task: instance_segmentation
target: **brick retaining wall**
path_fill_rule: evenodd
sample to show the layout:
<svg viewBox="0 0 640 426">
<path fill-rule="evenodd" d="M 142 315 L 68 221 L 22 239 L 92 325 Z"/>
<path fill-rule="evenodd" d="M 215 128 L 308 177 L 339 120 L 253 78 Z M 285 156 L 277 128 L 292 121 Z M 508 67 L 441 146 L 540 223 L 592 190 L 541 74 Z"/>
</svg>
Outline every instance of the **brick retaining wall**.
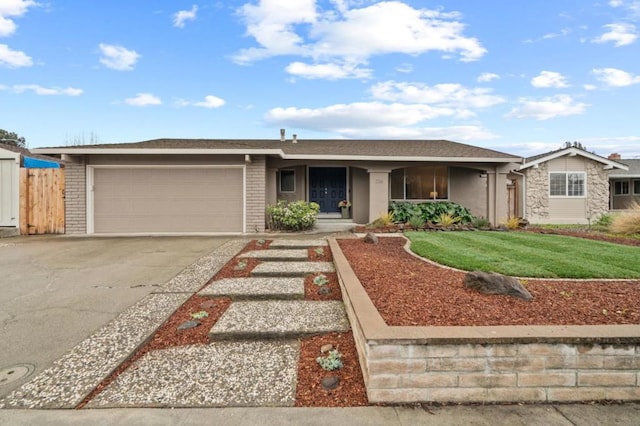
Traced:
<svg viewBox="0 0 640 426">
<path fill-rule="evenodd" d="M 335 239 L 329 239 L 343 293 L 343 297 L 355 339 L 369 399 L 373 403 L 446 402 L 541 402 L 619 400 L 640 400 L 640 325 L 599 326 L 507 326 L 485 327 L 391 327 L 386 325 L 348 264 Z"/>
</svg>

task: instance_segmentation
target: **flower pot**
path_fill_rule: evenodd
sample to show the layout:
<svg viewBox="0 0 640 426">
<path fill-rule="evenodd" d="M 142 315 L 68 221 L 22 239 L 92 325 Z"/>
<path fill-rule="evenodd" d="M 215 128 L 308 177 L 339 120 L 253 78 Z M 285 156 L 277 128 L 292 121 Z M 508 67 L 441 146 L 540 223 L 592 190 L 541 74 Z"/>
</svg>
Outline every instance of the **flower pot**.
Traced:
<svg viewBox="0 0 640 426">
<path fill-rule="evenodd" d="M 341 207 L 341 214 L 343 219 L 348 219 L 349 217 L 349 208 L 347 207 Z"/>
</svg>

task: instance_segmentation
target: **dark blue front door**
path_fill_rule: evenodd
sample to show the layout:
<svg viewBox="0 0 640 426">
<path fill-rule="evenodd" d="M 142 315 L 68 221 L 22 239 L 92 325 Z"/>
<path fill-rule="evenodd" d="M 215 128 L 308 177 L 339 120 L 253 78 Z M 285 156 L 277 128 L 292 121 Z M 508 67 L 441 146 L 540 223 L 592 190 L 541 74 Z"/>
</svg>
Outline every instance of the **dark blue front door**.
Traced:
<svg viewBox="0 0 640 426">
<path fill-rule="evenodd" d="M 320 212 L 327 213 L 341 211 L 337 204 L 342 200 L 346 200 L 346 168 L 342 167 L 309 167 L 309 200 L 320 205 Z"/>
</svg>

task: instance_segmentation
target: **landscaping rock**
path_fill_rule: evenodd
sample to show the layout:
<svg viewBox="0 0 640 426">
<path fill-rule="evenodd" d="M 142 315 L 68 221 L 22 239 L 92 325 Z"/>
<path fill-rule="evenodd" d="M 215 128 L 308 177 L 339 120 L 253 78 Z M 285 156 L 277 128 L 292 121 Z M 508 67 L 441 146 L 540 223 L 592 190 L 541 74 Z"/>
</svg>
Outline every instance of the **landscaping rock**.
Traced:
<svg viewBox="0 0 640 426">
<path fill-rule="evenodd" d="M 339 377 L 335 376 L 327 376 L 322 379 L 322 387 L 326 390 L 332 390 L 336 388 L 339 384 L 340 380 Z"/>
<path fill-rule="evenodd" d="M 377 244 L 378 242 L 378 237 L 374 234 L 370 232 L 369 232 L 365 235 L 364 240 L 365 243 L 373 244 Z"/>
<path fill-rule="evenodd" d="M 470 288 L 485 294 L 497 294 L 506 295 L 519 298 L 529 302 L 534 297 L 526 290 L 516 278 L 511 277 L 495 273 L 488 273 L 480 271 L 474 271 L 466 274 L 464 281 L 465 287 Z"/>
<path fill-rule="evenodd" d="M 333 345 L 331 344 L 326 344 L 321 346 L 320 350 L 322 354 L 326 353 L 334 349 Z"/>
<path fill-rule="evenodd" d="M 322 286 L 318 291 L 318 294 L 323 295 L 327 295 L 331 293 L 331 288 L 326 286 Z"/>
<path fill-rule="evenodd" d="M 200 325 L 201 324 L 200 322 L 191 320 L 192 321 L 188 321 L 184 322 L 177 327 L 177 331 L 178 329 L 179 331 L 189 329 L 194 328 Z"/>
</svg>

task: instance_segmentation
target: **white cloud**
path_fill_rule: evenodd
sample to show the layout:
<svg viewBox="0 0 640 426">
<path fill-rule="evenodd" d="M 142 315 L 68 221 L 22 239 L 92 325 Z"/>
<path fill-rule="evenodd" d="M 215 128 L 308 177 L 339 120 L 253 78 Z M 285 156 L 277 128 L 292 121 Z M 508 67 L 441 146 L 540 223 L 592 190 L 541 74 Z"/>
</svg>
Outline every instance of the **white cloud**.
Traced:
<svg viewBox="0 0 640 426">
<path fill-rule="evenodd" d="M 59 95 L 74 96 L 78 96 L 82 94 L 84 90 L 70 87 L 65 88 L 53 87 L 44 87 L 39 85 L 33 84 L 27 84 L 25 85 L 14 85 L 11 89 L 16 93 L 22 93 L 26 91 L 31 91 L 37 95 L 46 96 Z"/>
<path fill-rule="evenodd" d="M 32 58 L 25 54 L 24 52 L 20 51 L 13 50 L 5 44 L 0 44 L 0 66 L 11 68 L 28 67 L 33 65 Z"/>
<path fill-rule="evenodd" d="M 403 73 L 410 73 L 414 71 L 413 65 L 412 65 L 408 63 L 404 63 L 399 65 L 394 69 L 398 72 Z"/>
<path fill-rule="evenodd" d="M 609 31 L 594 39 L 593 42 L 598 43 L 602 43 L 613 42 L 616 47 L 632 44 L 638 37 L 636 28 L 633 24 L 627 23 L 613 23 L 602 26 L 604 28 L 609 30 Z"/>
<path fill-rule="evenodd" d="M 451 108 L 432 107 L 427 105 L 414 104 L 410 105 L 397 103 L 389 104 L 378 102 L 359 102 L 348 104 L 337 104 L 317 109 L 292 107 L 284 108 L 279 107 L 271 109 L 265 116 L 266 121 L 273 123 L 285 123 L 289 126 L 319 130 L 331 129 L 335 131 L 352 128 L 365 129 L 369 127 L 402 126 L 411 126 L 427 120 L 443 117 L 454 117 L 458 112 Z"/>
<path fill-rule="evenodd" d="M 500 78 L 499 74 L 486 72 L 478 76 L 477 81 L 482 83 L 485 82 L 490 82 L 497 79 L 501 79 Z"/>
<path fill-rule="evenodd" d="M 397 53 L 415 56 L 437 50 L 448 56 L 457 54 L 462 61 L 473 61 L 482 57 L 487 51 L 476 38 L 463 36 L 465 26 L 460 22 L 458 13 L 445 13 L 439 10 L 417 9 L 399 1 L 385 1 L 359 8 L 361 2 L 333 1 L 334 10 L 317 10 L 315 0 L 301 0 L 294 2 L 283 0 L 260 0 L 257 5 L 245 4 L 239 11 L 247 26 L 247 34 L 255 39 L 259 46 L 240 50 L 233 59 L 238 63 L 245 64 L 268 57 L 282 55 L 296 55 L 312 58 L 314 63 L 307 68 L 330 63 L 349 64 L 357 69 L 366 64 L 372 56 Z M 322 72 L 309 68 L 310 74 L 317 78 Z M 301 62 L 297 61 L 288 70 L 297 70 Z M 336 78 L 334 73 L 328 73 L 328 78 Z M 347 73 L 345 78 L 351 78 L 353 74 Z"/>
<path fill-rule="evenodd" d="M 198 5 L 193 5 L 190 10 L 181 10 L 174 14 L 174 18 L 173 23 L 174 26 L 180 28 L 184 28 L 186 21 L 192 21 L 196 19 L 198 9 Z"/>
<path fill-rule="evenodd" d="M 16 32 L 17 26 L 12 18 L 20 17 L 26 13 L 30 7 L 38 6 L 37 2 L 30 0 L 2 0 L 0 3 L 0 36 L 8 36 Z"/>
<path fill-rule="evenodd" d="M 402 82 L 388 81 L 375 84 L 371 89 L 374 98 L 387 101 L 423 104 L 432 104 L 461 109 L 465 110 L 470 108 L 472 109 L 487 108 L 505 102 L 503 97 L 492 94 L 492 89 L 484 88 L 468 88 L 456 83 L 437 84 L 433 86 L 429 86 L 422 83 L 410 83 Z"/>
<path fill-rule="evenodd" d="M 465 142 L 496 139 L 498 136 L 485 128 L 478 126 L 468 125 L 470 126 L 430 127 L 397 127 L 389 126 L 369 128 L 346 128 L 340 129 L 340 134 L 347 138 L 378 139 L 382 138 L 389 139 L 416 139 L 437 140 L 441 139 Z M 326 130 L 333 131 L 331 128 Z"/>
<path fill-rule="evenodd" d="M 226 104 L 225 100 L 216 96 L 210 95 L 206 95 L 203 101 L 195 102 L 184 100 L 177 100 L 176 105 L 180 107 L 193 106 L 201 107 L 210 109 L 214 108 L 218 108 Z"/>
<path fill-rule="evenodd" d="M 616 87 L 623 87 L 632 85 L 640 83 L 640 75 L 633 75 L 629 73 L 619 69 L 613 68 L 602 68 L 600 69 L 593 69 L 592 71 L 598 80 L 604 83 L 609 86 Z"/>
<path fill-rule="evenodd" d="M 539 100 L 535 100 L 528 98 L 520 98 L 518 101 L 519 105 L 511 110 L 505 117 L 510 118 L 532 118 L 538 120 L 544 120 L 564 116 L 579 115 L 583 113 L 588 105 L 584 103 L 576 103 L 570 95 L 554 95 L 556 96 L 546 97 Z"/>
<path fill-rule="evenodd" d="M 583 88 L 588 91 L 592 91 L 597 89 L 597 86 L 590 84 L 585 84 L 584 83 Z"/>
<path fill-rule="evenodd" d="M 568 86 L 566 79 L 563 75 L 557 72 L 547 71 L 543 71 L 537 76 L 531 79 L 531 83 L 533 87 L 540 88 L 563 88 Z"/>
<path fill-rule="evenodd" d="M 300 62 L 293 62 L 286 67 L 286 70 L 289 74 L 309 79 L 325 79 L 332 80 L 348 78 L 357 78 L 366 79 L 371 78 L 372 71 L 371 69 L 359 68 L 352 64 L 344 64 L 342 65 L 333 63 L 317 64 L 307 64 Z"/>
<path fill-rule="evenodd" d="M 121 71 L 132 70 L 140 56 L 138 53 L 121 46 L 101 43 L 99 47 L 103 56 L 100 58 L 100 62 L 107 67 L 112 69 Z"/>
<path fill-rule="evenodd" d="M 142 107 L 152 105 L 161 105 L 162 103 L 161 99 L 150 93 L 137 93 L 135 97 L 125 99 L 125 103 L 129 105 Z"/>
</svg>

